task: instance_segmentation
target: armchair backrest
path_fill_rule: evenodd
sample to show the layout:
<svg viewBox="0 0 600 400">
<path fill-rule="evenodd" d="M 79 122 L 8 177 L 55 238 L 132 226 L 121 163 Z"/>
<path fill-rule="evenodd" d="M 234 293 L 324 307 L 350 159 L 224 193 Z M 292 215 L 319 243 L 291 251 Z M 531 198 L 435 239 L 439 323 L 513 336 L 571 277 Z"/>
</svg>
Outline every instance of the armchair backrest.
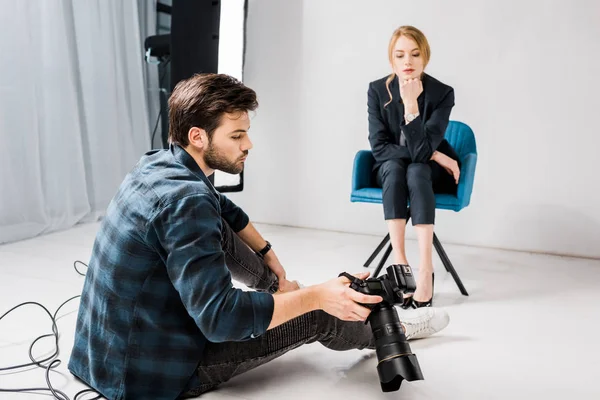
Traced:
<svg viewBox="0 0 600 400">
<path fill-rule="evenodd" d="M 457 153 L 461 161 L 464 161 L 466 156 L 471 153 L 477 154 L 476 143 L 474 134 L 471 128 L 464 123 L 457 121 L 449 121 L 449 123 L 445 133 L 445 138 Z"/>
</svg>

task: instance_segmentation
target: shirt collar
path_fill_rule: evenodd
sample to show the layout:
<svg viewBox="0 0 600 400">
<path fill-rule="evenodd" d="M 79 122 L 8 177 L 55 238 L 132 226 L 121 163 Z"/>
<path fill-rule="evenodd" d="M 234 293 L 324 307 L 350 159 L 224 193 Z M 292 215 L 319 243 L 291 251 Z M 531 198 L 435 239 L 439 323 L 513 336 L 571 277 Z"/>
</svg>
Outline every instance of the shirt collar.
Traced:
<svg viewBox="0 0 600 400">
<path fill-rule="evenodd" d="M 178 144 L 170 143 L 170 151 L 177 162 L 178 162 L 184 166 L 206 183 L 211 189 L 215 190 L 213 185 L 192 156 L 183 148 Z"/>
</svg>

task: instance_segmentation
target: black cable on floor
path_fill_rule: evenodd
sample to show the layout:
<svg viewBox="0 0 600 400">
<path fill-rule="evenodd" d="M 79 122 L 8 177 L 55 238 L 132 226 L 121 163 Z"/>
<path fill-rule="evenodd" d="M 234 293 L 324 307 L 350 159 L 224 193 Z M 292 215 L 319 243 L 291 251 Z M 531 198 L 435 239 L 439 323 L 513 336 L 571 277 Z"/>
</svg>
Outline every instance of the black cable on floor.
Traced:
<svg viewBox="0 0 600 400">
<path fill-rule="evenodd" d="M 51 369 L 57 367 L 62 362 L 58 359 L 59 351 L 59 333 L 56 318 L 60 309 L 69 302 L 80 297 L 79 295 L 70 298 L 61 304 L 53 314 L 42 304 L 35 302 L 24 302 L 12 308 L 0 317 L 0 321 L 10 313 L 19 308 L 29 305 L 35 305 L 41 307 L 48 315 L 52 323 L 52 333 L 40 336 L 33 341 L 29 348 L 29 357 L 32 362 L 6 367 L 0 367 L 0 372 L 19 369 L 31 366 L 35 366 L 46 369 L 45 375 L 48 388 L 12 388 L 10 389 L 0 388 L 0 392 L 24 393 L 31 392 L 50 392 L 57 400 L 71 400 L 65 393 L 57 389 L 54 389 L 51 383 L 49 374 Z M 33 348 L 38 341 L 44 338 L 53 336 L 55 339 L 55 349 L 52 355 L 41 360 L 36 360 L 33 355 Z M 80 396 L 89 393 L 93 393 L 98 396 L 87 400 L 96 400 L 103 397 L 92 389 L 86 389 L 77 393 L 73 400 L 78 400 Z M 85 276 L 85 274 L 78 270 L 77 265 L 80 264 L 87 268 L 88 266 L 84 263 L 78 260 L 72 264 L 76 272 L 80 275 Z M 50 361 L 49 365 L 42 365 L 46 361 Z"/>
<path fill-rule="evenodd" d="M 79 271 L 77 267 L 77 264 L 80 264 L 88 268 L 87 264 L 86 264 L 79 260 L 76 260 L 73 265 L 74 268 L 77 273 L 82 276 L 85 276 L 86 274 Z"/>
</svg>

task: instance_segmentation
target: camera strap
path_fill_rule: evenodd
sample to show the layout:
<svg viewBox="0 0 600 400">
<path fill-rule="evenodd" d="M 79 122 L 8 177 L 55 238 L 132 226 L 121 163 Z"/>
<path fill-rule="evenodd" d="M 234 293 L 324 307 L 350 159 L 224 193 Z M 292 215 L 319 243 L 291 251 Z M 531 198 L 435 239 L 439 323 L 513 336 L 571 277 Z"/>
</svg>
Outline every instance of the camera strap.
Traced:
<svg viewBox="0 0 600 400">
<path fill-rule="evenodd" d="M 347 278 L 352 282 L 356 281 L 356 280 L 360 281 L 360 279 L 353 276 L 346 272 L 343 272 L 338 275 L 338 277 L 339 277 L 343 276 Z"/>
</svg>

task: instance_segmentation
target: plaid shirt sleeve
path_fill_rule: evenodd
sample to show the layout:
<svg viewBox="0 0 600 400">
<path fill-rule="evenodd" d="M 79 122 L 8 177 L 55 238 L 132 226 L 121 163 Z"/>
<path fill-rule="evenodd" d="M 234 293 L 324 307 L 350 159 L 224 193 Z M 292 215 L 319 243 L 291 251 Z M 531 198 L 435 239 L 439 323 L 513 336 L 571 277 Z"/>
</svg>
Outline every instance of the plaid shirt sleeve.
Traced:
<svg viewBox="0 0 600 400">
<path fill-rule="evenodd" d="M 221 215 L 230 226 L 234 232 L 238 232 L 245 228 L 249 221 L 248 217 L 241 208 L 240 208 L 224 195 L 219 193 L 219 199 L 221 211 Z"/>
<path fill-rule="evenodd" d="M 266 331 L 273 314 L 274 303 L 271 293 L 247 292 L 233 287 L 230 273 L 226 266 L 221 244 L 221 216 L 230 218 L 237 221 L 237 227 L 247 225 L 247 215 L 243 214 L 246 220 L 240 215 L 243 211 L 228 200 L 223 203 L 226 208 L 222 213 L 217 199 L 207 194 L 192 194 L 172 202 L 161 208 L 153 219 L 152 224 L 158 243 L 166 255 L 166 265 L 169 278 L 179 294 L 184 306 L 206 338 L 212 342 L 237 341 L 245 340 L 259 336 Z"/>
</svg>

